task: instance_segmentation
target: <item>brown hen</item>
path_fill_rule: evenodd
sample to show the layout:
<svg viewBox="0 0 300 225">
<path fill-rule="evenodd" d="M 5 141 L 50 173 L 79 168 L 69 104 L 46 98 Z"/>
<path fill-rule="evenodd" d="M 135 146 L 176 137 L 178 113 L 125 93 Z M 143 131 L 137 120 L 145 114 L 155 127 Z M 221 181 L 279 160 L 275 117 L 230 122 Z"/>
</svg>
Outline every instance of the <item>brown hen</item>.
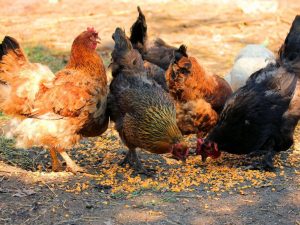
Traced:
<svg viewBox="0 0 300 225">
<path fill-rule="evenodd" d="M 106 113 L 107 89 L 107 81 L 104 64 L 96 51 L 98 40 L 98 33 L 92 28 L 88 28 L 88 30 L 81 33 L 73 42 L 70 59 L 66 67 L 54 75 L 47 66 L 36 63 L 30 63 L 16 39 L 6 36 L 0 46 L 1 65 L 0 63 L 0 108 L 4 113 L 13 117 L 9 127 L 7 135 L 16 138 L 18 147 L 28 148 L 34 146 L 41 146 L 50 150 L 52 161 L 52 168 L 55 172 L 60 170 L 60 163 L 57 157 L 58 152 L 66 162 L 68 169 L 73 172 L 79 172 L 84 170 L 74 163 L 65 151 L 70 148 L 84 136 L 94 136 L 99 135 L 107 129 L 108 121 L 108 117 Z"/>
<path fill-rule="evenodd" d="M 194 57 L 189 57 L 186 52 L 186 47 L 182 45 L 175 51 L 173 60 L 166 73 L 166 79 L 170 94 L 176 102 L 177 120 L 178 125 L 183 134 L 187 134 L 196 133 L 200 136 L 204 136 L 216 124 L 218 117 L 218 113 L 220 113 L 228 97 L 232 94 L 232 90 L 226 81 L 222 78 L 216 75 L 211 75 L 207 73 Z"/>
<path fill-rule="evenodd" d="M 138 157 L 135 149 L 139 147 L 156 154 L 172 153 L 175 158 L 184 160 L 188 152 L 187 147 L 183 140 L 183 137 L 176 123 L 176 111 L 174 103 L 170 97 L 153 78 L 148 75 L 141 56 L 137 50 L 133 49 L 129 40 L 121 29 L 117 28 L 113 36 L 115 42 L 115 46 L 112 55 L 112 59 L 113 79 L 110 85 L 110 91 L 108 99 L 108 107 L 112 121 L 116 123 L 116 128 L 122 140 L 127 146 L 129 150 L 123 163 L 128 163 L 140 172 L 148 173 L 142 166 Z"/>
</svg>

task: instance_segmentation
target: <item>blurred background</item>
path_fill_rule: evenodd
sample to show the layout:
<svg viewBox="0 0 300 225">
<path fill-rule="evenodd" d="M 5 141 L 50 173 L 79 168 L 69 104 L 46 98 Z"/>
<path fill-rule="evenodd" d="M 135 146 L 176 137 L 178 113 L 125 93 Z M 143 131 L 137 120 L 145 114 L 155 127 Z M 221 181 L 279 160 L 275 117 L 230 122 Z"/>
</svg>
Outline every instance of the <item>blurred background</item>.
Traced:
<svg viewBox="0 0 300 225">
<path fill-rule="evenodd" d="M 34 148 L 26 150 L 15 148 L 13 141 L 0 136 L 0 224 L 106 224 L 142 225 L 189 224 L 195 225 L 210 224 L 299 224 L 300 180 L 300 125 L 296 129 L 294 138 L 295 143 L 292 149 L 281 154 L 276 160 L 276 173 L 249 170 L 245 171 L 235 167 L 250 162 L 247 156 L 226 155 L 218 161 L 212 160 L 204 167 L 199 157 L 190 157 L 185 166 L 175 160 L 141 151 L 142 158 L 159 168 L 158 178 L 149 178 L 133 174 L 133 170 L 118 166 L 126 151 L 112 123 L 107 132 L 99 137 L 84 140 L 70 152 L 72 158 L 92 174 L 73 176 L 67 173 L 50 173 L 51 163 L 48 151 Z M 6 34 L 14 37 L 21 43 L 32 62 L 40 62 L 47 65 L 55 72 L 62 68 L 69 59 L 70 49 L 74 38 L 88 27 L 93 26 L 99 33 L 103 43 L 97 48 L 107 68 L 110 63 L 110 56 L 113 46 L 112 34 L 118 25 L 129 35 L 131 26 L 138 16 L 137 8 L 138 4 L 147 18 L 149 40 L 159 37 L 168 43 L 177 47 L 181 44 L 187 45 L 189 54 L 198 58 L 200 64 L 207 70 L 223 77 L 229 72 L 239 51 L 248 44 L 262 44 L 276 53 L 286 37 L 295 15 L 300 13 L 300 0 L 294 0 L 188 0 L 119 0 L 16 0 L 12 1 L 0 0 L 0 42 Z M 8 118 L 0 112 L 0 132 Z M 195 136 L 187 136 L 188 142 L 196 144 Z"/>
<path fill-rule="evenodd" d="M 130 27 L 137 17 L 136 5 L 140 5 L 147 19 L 149 38 L 160 37 L 170 44 L 178 46 L 183 43 L 187 45 L 190 53 L 199 58 L 201 64 L 211 72 L 224 76 L 229 70 L 238 51 L 247 44 L 251 43 L 264 44 L 271 50 L 276 52 L 286 35 L 290 25 L 295 15 L 300 12 L 300 4 L 298 0 L 255 0 L 251 1 L 243 0 L 214 0 L 210 1 L 198 0 L 187 1 L 183 0 L 140 0 L 136 1 L 122 0 L 88 0 L 84 1 L 76 0 L 17 0 L 12 4 L 5 0 L 0 0 L 1 7 L 0 12 L 0 40 L 7 34 L 17 38 L 25 48 L 31 60 L 45 62 L 55 71 L 61 68 L 67 61 L 73 39 L 88 26 L 94 26 L 103 40 L 99 50 L 107 66 L 110 60 L 110 53 L 113 47 L 111 36 L 117 26 L 124 28 L 129 35 Z"/>
</svg>

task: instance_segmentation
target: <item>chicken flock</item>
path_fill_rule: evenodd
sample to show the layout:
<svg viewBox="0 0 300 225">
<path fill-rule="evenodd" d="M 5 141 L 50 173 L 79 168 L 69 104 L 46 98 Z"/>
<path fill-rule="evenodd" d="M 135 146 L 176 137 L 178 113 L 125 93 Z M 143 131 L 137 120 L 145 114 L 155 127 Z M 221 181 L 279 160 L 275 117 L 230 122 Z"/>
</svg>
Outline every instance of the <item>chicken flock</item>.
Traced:
<svg viewBox="0 0 300 225">
<path fill-rule="evenodd" d="M 265 48 L 257 46 L 256 55 L 250 54 L 248 48 L 242 51 L 236 59 L 236 66 L 225 79 L 217 75 L 208 73 L 196 58 L 190 55 L 186 46 L 182 44 L 178 47 L 169 45 L 161 39 L 148 40 L 146 17 L 138 6 L 138 17 L 131 28 L 129 37 L 122 28 L 116 28 L 112 38 L 115 44 L 111 56 L 112 81 L 108 84 L 106 73 L 101 57 L 97 54 L 96 49 L 100 41 L 97 31 L 91 27 L 77 36 L 73 42 L 69 61 L 65 68 L 53 74 L 47 66 L 30 62 L 18 41 L 6 35 L 0 46 L 0 110 L 12 118 L 6 129 L 6 137 L 15 138 L 17 147 L 27 148 L 38 146 L 49 150 L 52 162 L 52 171 L 62 171 L 62 165 L 58 158 L 58 153 L 66 163 L 66 170 L 76 173 L 85 171 L 70 158 L 66 151 L 72 148 L 81 138 L 99 136 L 107 130 L 109 121 L 113 121 L 122 141 L 129 150 L 121 164 L 129 164 L 139 173 L 150 174 L 143 166 L 135 149 L 140 148 L 156 154 L 170 153 L 174 159 L 185 161 L 187 157 L 200 154 L 204 162 L 207 157 L 218 158 L 223 151 L 235 154 L 264 154 L 263 160 L 250 166 L 254 169 L 274 170 L 273 157 L 278 152 L 288 150 L 293 143 L 293 134 L 300 117 L 300 15 L 296 16 L 285 40 L 278 52 L 277 59 Z M 184 140 L 185 134 L 197 134 L 197 148 L 192 152 Z"/>
</svg>

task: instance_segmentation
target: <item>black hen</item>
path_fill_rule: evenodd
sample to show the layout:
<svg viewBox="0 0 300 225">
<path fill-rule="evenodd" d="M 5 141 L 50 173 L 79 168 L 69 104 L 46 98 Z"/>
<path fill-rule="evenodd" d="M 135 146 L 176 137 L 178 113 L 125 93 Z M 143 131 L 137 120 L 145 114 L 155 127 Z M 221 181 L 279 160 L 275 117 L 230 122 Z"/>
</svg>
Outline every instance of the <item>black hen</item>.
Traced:
<svg viewBox="0 0 300 225">
<path fill-rule="evenodd" d="M 140 53 L 143 53 L 147 38 L 147 28 L 146 19 L 144 15 L 139 6 L 137 8 L 139 15 L 137 19 L 131 28 L 131 33 L 130 40 L 134 48 L 139 50 Z"/>
<path fill-rule="evenodd" d="M 200 139 L 198 140 L 197 153 L 201 155 L 203 161 L 210 156 L 215 158 L 221 154 L 218 150 L 236 154 L 246 154 L 254 152 L 266 152 L 266 153 L 261 165 L 265 169 L 273 170 L 273 157 L 277 152 L 289 149 L 293 143 L 293 134 L 298 121 L 300 117 L 300 83 L 299 79 L 300 47 L 300 16 L 297 16 L 284 43 L 279 52 L 279 57 L 276 64 L 271 64 L 251 75 L 245 86 L 237 90 L 227 102 L 223 110 L 216 126 L 204 141 Z"/>
<path fill-rule="evenodd" d="M 175 106 L 169 95 L 150 77 L 148 77 L 140 55 L 131 45 L 124 32 L 118 27 L 113 35 L 115 46 L 112 55 L 113 75 L 114 77 L 110 85 L 110 93 L 108 97 L 108 108 L 112 121 L 114 121 L 118 132 L 123 142 L 130 149 L 123 163 L 128 163 L 134 167 L 139 171 L 146 172 L 143 168 L 139 160 L 135 149 L 138 147 L 143 148 L 153 153 L 159 154 L 168 153 L 172 153 L 175 158 L 184 160 L 187 154 L 188 150 L 182 136 L 176 123 L 176 113 Z"/>
<path fill-rule="evenodd" d="M 141 54 L 144 60 L 145 60 L 160 67 L 165 71 L 167 70 L 173 57 L 174 52 L 176 48 L 165 43 L 162 39 L 158 38 L 154 41 L 150 42 L 148 41 L 147 30 L 147 26 L 145 17 L 139 6 L 138 9 L 139 15 L 136 21 L 131 28 L 131 33 L 130 40 L 134 48 L 138 50 Z"/>
</svg>

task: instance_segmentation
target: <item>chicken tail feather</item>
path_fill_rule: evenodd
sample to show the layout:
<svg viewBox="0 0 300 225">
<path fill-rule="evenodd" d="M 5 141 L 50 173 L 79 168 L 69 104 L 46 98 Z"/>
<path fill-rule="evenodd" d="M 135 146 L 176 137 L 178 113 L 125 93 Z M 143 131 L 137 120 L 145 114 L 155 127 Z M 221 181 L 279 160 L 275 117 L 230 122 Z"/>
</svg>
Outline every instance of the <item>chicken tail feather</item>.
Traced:
<svg viewBox="0 0 300 225">
<path fill-rule="evenodd" d="M 27 58 L 23 50 L 20 46 L 18 42 L 13 38 L 8 36 L 6 36 L 0 45 L 0 82 L 3 84 L 9 83 L 12 78 L 11 74 L 14 74 L 20 67 L 28 62 Z"/>
<path fill-rule="evenodd" d="M 279 51 L 279 63 L 289 70 L 296 73 L 299 77 L 300 75 L 300 15 L 297 15 L 294 20 L 292 24 L 291 28 L 286 38 L 284 43 L 281 47 Z"/>
<path fill-rule="evenodd" d="M 139 6 L 137 8 L 139 15 L 136 21 L 132 26 L 131 29 L 131 33 L 130 40 L 133 45 L 138 45 L 139 43 L 143 46 L 145 44 L 147 36 L 147 26 L 145 17 Z"/>
<path fill-rule="evenodd" d="M 16 39 L 13 38 L 8 36 L 5 36 L 5 37 L 0 45 L 0 60 L 2 60 L 5 55 L 9 54 L 13 54 L 19 58 L 20 60 L 20 58 L 27 61 L 27 59 L 22 49 Z"/>
</svg>

